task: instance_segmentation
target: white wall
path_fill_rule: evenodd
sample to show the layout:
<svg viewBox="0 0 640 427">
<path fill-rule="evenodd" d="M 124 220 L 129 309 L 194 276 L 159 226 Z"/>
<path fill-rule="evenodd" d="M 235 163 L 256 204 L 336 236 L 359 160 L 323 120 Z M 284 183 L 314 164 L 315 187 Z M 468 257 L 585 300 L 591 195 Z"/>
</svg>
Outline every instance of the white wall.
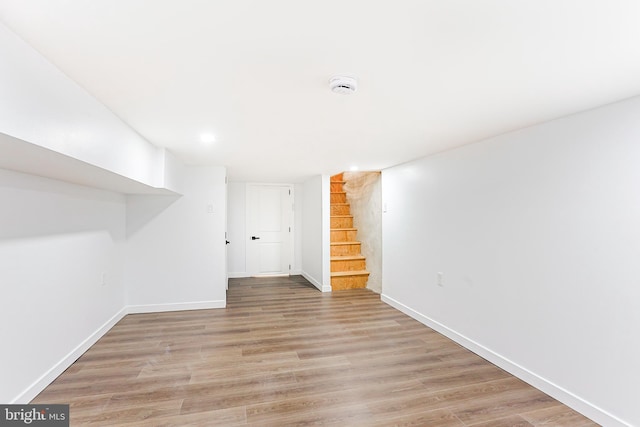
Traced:
<svg viewBox="0 0 640 427">
<path fill-rule="evenodd" d="M 430 325 L 605 425 L 640 425 L 637 386 L 640 381 L 640 179 L 640 98 L 626 101 L 383 170 L 383 199 L 389 211 L 383 215 L 383 296 L 386 301 Z M 437 272 L 443 272 L 442 287 L 437 284 Z"/>
<path fill-rule="evenodd" d="M 246 262 L 246 183 L 242 182 L 229 182 L 228 187 L 228 204 L 227 208 L 228 216 L 228 239 L 230 243 L 228 246 L 228 267 L 229 277 L 247 277 Z"/>
<path fill-rule="evenodd" d="M 0 169 L 0 283 L 3 287 L 0 302 L 0 342 L 5 343 L 0 356 L 0 402 L 28 402 L 66 368 L 125 314 L 139 312 L 224 307 L 226 303 L 226 282 L 224 230 L 226 208 L 225 197 L 225 168 L 188 167 L 182 170 L 180 185 L 183 196 L 128 196 Z"/>
<path fill-rule="evenodd" d="M 302 201 L 304 197 L 303 192 L 303 185 L 300 183 L 294 185 L 294 222 L 293 226 L 294 236 L 294 259 L 291 274 L 299 275 L 302 274 L 302 223 L 303 219 L 302 206 Z"/>
<path fill-rule="evenodd" d="M 182 167 L 172 154 L 150 144 L 29 46 L 0 24 L 0 57 L 4 58 L 0 72 L 0 160 L 9 167 L 28 164 L 28 170 L 35 174 L 34 159 L 38 159 L 47 176 L 64 179 L 71 177 L 85 183 L 94 183 L 103 179 L 112 181 L 112 172 L 143 184 L 180 192 L 184 196 L 124 195 L 0 169 L 0 283 L 2 287 L 0 302 L 0 402 L 26 403 L 54 379 L 117 321 L 128 312 L 225 307 L 226 262 L 224 238 L 226 207 L 225 168 Z M 144 187 L 114 180 L 105 187 L 148 191 Z M 73 165 L 74 174 L 61 169 L 66 166 Z M 67 156 L 78 161 L 59 161 Z"/>
<path fill-rule="evenodd" d="M 123 315 L 124 299 L 123 274 L 123 248 L 125 237 L 125 198 L 121 195 L 0 169 L 0 283 L 2 296 L 0 300 L 0 379 L 0 402 L 27 402 L 59 374 Z"/>
<path fill-rule="evenodd" d="M 381 293 L 382 285 L 382 217 L 381 194 L 381 172 L 346 172 L 343 174 L 345 182 L 344 188 L 353 218 L 354 226 L 357 230 L 357 240 L 361 242 L 361 254 L 366 257 L 366 269 L 369 273 L 367 288 L 377 293 Z"/>
<path fill-rule="evenodd" d="M 331 257 L 330 253 L 331 251 L 330 245 L 331 241 L 330 230 L 330 218 L 331 214 L 330 203 L 330 175 L 323 175 L 321 180 L 322 214 L 322 253 L 323 291 L 331 291 L 331 269 L 330 265 Z"/>
<path fill-rule="evenodd" d="M 302 275 L 322 291 L 330 291 L 330 274 L 327 274 L 327 256 L 326 251 L 329 247 L 325 241 L 329 232 L 327 222 L 330 215 L 325 207 L 327 196 L 323 197 L 323 192 L 328 186 L 328 177 L 318 175 L 308 180 L 302 184 L 303 190 L 303 196 L 301 201 L 302 219 L 302 230 L 301 234 L 302 244 L 301 252 L 302 268 Z"/>
<path fill-rule="evenodd" d="M 81 160 L 154 187 L 165 187 L 165 176 L 163 168 L 165 162 L 165 151 L 152 145 L 124 123 L 108 109 L 48 61 L 34 49 L 0 23 L 0 55 L 2 62 L 0 69 L 0 85 L 2 92 L 0 99 L 0 132 Z"/>
<path fill-rule="evenodd" d="M 178 160 L 176 156 L 164 148 L 159 148 L 160 152 L 161 162 L 159 167 L 162 178 L 161 182 L 157 182 L 157 187 L 165 188 L 175 192 L 180 192 L 181 182 L 183 170 L 183 164 Z"/>
<path fill-rule="evenodd" d="M 125 275 L 126 279 L 127 303 L 135 311 L 156 311 L 195 308 L 209 308 L 224 307 L 226 303 L 225 226 L 226 205 L 225 194 L 225 169 L 221 167 L 184 167 L 180 188 L 182 197 L 160 196 L 127 196 L 127 223 L 141 224 L 128 231 Z M 210 205 L 214 208 L 212 214 L 207 210 Z"/>
</svg>

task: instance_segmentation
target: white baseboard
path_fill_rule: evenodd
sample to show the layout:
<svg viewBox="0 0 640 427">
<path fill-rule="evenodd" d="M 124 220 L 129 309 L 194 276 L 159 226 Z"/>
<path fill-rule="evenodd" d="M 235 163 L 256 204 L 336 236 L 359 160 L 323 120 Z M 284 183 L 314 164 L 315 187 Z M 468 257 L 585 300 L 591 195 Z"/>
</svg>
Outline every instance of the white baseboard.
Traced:
<svg viewBox="0 0 640 427">
<path fill-rule="evenodd" d="M 273 274 L 255 275 L 253 276 L 247 273 L 228 273 L 228 278 L 238 278 L 261 277 L 285 277 L 298 276 L 303 275 L 303 274 L 302 270 L 290 270 L 288 274 Z"/>
<path fill-rule="evenodd" d="M 228 278 L 246 278 L 251 276 L 248 273 L 244 272 L 230 272 L 226 274 Z"/>
<path fill-rule="evenodd" d="M 317 280 L 307 273 L 303 271 L 301 271 L 301 275 L 307 280 L 311 283 L 322 292 L 331 292 L 332 290 L 331 286 L 329 285 L 323 285 L 317 281 Z"/>
<path fill-rule="evenodd" d="M 438 332 L 515 376 L 602 425 L 610 426 L 631 427 L 631 425 L 613 415 L 556 384 L 542 377 L 522 366 L 489 349 L 469 338 L 418 312 L 383 293 L 380 299 L 386 303 Z"/>
<path fill-rule="evenodd" d="M 245 272 L 231 272 L 227 274 L 228 279 L 229 278 L 245 278 L 252 277 L 251 275 Z M 288 274 L 289 275 L 302 275 L 302 271 L 300 270 L 290 270 Z"/>
<path fill-rule="evenodd" d="M 222 308 L 226 307 L 226 300 L 213 300 L 211 301 L 200 301 L 196 302 L 174 303 L 158 304 L 136 305 L 130 305 L 126 307 L 128 314 L 150 313 L 159 312 L 179 311 Z"/>
<path fill-rule="evenodd" d="M 31 385 L 10 402 L 12 404 L 27 404 L 49 385 L 63 372 L 70 366 L 85 352 L 113 327 L 119 321 L 128 314 L 127 307 L 124 307 L 63 358 L 46 372 Z"/>
<path fill-rule="evenodd" d="M 182 303 L 139 305 L 130 305 L 124 307 L 57 363 L 46 372 L 31 385 L 8 403 L 15 404 L 27 404 L 49 385 L 63 372 L 70 366 L 85 352 L 113 327 L 119 321 L 128 314 L 175 311 L 222 308 L 226 306 L 226 300 L 209 301 Z"/>
</svg>

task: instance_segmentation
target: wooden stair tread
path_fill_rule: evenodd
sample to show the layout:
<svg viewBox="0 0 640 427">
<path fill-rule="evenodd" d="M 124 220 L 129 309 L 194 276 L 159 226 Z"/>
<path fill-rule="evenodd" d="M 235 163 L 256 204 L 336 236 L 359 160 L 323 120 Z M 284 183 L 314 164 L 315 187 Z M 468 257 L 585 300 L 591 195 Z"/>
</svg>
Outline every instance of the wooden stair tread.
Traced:
<svg viewBox="0 0 640 427">
<path fill-rule="evenodd" d="M 371 274 L 368 271 L 364 270 L 358 270 L 356 271 L 349 271 L 331 272 L 331 277 L 337 277 L 356 276 L 362 276 Z"/>
<path fill-rule="evenodd" d="M 365 288 L 370 274 L 366 269 L 366 257 L 360 253 L 361 241 L 340 241 L 338 240 L 355 239 L 359 228 L 353 227 L 354 217 L 351 213 L 351 209 L 347 193 L 342 186 L 347 183 L 342 173 L 331 176 L 331 185 L 330 189 L 331 197 L 331 210 L 330 214 L 331 220 L 331 255 L 330 259 L 331 265 L 331 285 L 333 290 L 341 290 Z"/>
</svg>

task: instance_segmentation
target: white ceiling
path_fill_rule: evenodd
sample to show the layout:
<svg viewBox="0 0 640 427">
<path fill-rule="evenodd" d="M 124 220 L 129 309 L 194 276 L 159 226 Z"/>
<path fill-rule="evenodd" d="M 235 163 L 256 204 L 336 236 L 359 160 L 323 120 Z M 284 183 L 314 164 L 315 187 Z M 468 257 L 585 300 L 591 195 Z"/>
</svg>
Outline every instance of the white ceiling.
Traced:
<svg viewBox="0 0 640 427">
<path fill-rule="evenodd" d="M 279 0 L 0 0 L 1 20 L 152 143 L 168 148 L 188 164 L 227 165 L 230 180 L 297 182 L 317 173 L 337 173 L 357 164 L 361 170 L 376 170 L 497 134 L 640 94 L 640 0 L 331 0 L 315 1 Z M 348 96 L 333 94 L 328 88 L 328 79 L 338 72 L 358 76 L 358 93 Z M 202 132 L 214 132 L 217 142 L 205 148 L 199 139 Z"/>
</svg>

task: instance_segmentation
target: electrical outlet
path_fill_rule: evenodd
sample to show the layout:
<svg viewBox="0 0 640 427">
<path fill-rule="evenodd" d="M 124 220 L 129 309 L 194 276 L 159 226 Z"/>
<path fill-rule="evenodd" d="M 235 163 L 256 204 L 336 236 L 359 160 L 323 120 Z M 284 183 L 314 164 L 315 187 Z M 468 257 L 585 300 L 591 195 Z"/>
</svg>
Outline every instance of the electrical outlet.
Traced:
<svg viewBox="0 0 640 427">
<path fill-rule="evenodd" d="M 101 286 L 106 286 L 107 278 L 107 273 L 105 272 L 103 272 L 101 276 Z"/>
<path fill-rule="evenodd" d="M 437 275 L 437 285 L 441 287 L 443 287 L 443 274 L 442 272 L 438 272 Z"/>
</svg>

